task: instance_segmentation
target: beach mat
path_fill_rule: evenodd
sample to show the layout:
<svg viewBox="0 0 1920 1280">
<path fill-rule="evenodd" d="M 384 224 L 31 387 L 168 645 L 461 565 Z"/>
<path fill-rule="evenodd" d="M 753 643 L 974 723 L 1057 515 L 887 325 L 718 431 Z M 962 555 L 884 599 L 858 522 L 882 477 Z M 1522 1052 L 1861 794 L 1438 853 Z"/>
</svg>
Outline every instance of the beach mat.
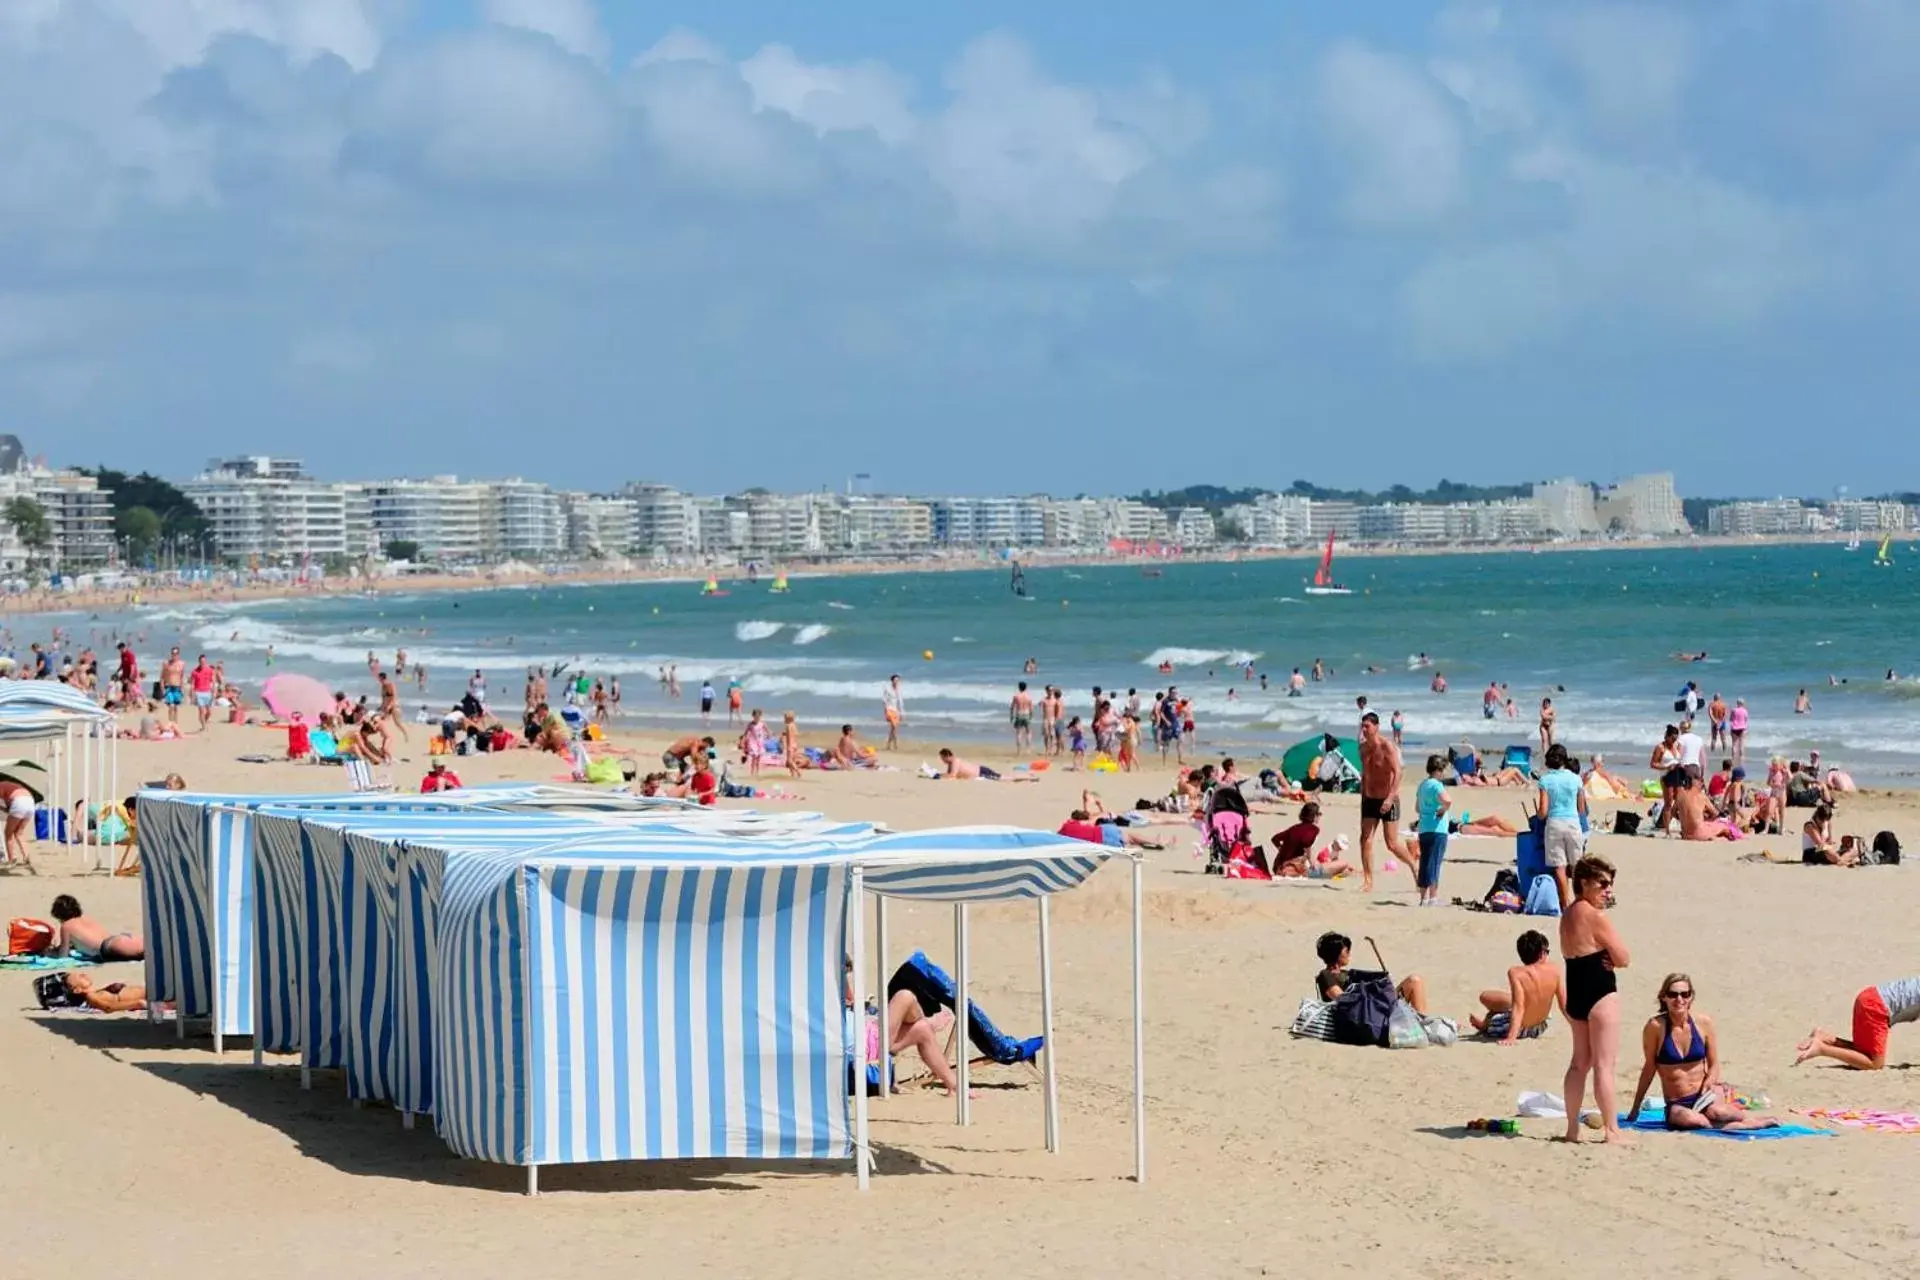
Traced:
<svg viewBox="0 0 1920 1280">
<path fill-rule="evenodd" d="M 94 967 L 98 962 L 88 959 L 68 956 L 60 957 L 50 957 L 34 955 L 11 955 L 0 958 L 0 970 L 44 972 Z"/>
<path fill-rule="evenodd" d="M 1920 1115 L 1904 1112 L 1893 1112 L 1862 1108 L 1795 1108 L 1799 1113 L 1846 1127 L 1863 1129 L 1877 1132 L 1903 1134 L 1920 1134 Z"/>
<path fill-rule="evenodd" d="M 1631 1121 L 1623 1114 L 1619 1119 L 1623 1127 L 1639 1131 L 1690 1134 L 1732 1140 L 1773 1140 L 1814 1136 L 1828 1137 L 1835 1136 L 1832 1130 L 1793 1124 L 1784 1124 L 1772 1129 L 1732 1132 L 1714 1129 L 1676 1131 L 1667 1129 L 1664 1119 L 1664 1107 L 1648 1104 L 1643 1106 L 1637 1118 Z"/>
</svg>

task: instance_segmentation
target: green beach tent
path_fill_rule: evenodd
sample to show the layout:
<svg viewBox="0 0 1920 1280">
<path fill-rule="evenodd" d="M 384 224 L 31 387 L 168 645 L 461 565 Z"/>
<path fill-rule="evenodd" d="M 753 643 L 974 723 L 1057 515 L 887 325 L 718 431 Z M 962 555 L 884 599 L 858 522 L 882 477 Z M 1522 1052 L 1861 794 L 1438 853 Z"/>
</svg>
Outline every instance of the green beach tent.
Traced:
<svg viewBox="0 0 1920 1280">
<path fill-rule="evenodd" d="M 1315 760 L 1322 755 L 1327 734 L 1315 734 L 1289 748 L 1282 757 L 1280 771 L 1285 777 L 1297 783 L 1305 780 L 1310 776 L 1309 771 Z M 1361 768 L 1357 739 L 1336 739 L 1337 749 L 1353 767 L 1356 776 Z"/>
</svg>

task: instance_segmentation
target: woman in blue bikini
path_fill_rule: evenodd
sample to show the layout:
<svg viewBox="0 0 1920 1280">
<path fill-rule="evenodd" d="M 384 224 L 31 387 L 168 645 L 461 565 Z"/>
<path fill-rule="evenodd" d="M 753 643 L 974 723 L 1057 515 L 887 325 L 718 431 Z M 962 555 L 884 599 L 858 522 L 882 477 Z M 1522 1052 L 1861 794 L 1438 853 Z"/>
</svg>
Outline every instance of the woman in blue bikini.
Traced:
<svg viewBox="0 0 1920 1280">
<path fill-rule="evenodd" d="M 1643 1026 L 1644 1062 L 1628 1116 L 1636 1118 L 1657 1074 L 1665 1104 L 1665 1126 L 1673 1130 L 1714 1129 L 1744 1131 L 1778 1127 L 1776 1117 L 1749 1114 L 1731 1095 L 1722 1078 L 1714 1024 L 1708 1015 L 1694 1013 L 1695 988 L 1692 979 L 1684 973 L 1670 973 L 1663 981 L 1658 998 L 1660 1011 Z"/>
</svg>

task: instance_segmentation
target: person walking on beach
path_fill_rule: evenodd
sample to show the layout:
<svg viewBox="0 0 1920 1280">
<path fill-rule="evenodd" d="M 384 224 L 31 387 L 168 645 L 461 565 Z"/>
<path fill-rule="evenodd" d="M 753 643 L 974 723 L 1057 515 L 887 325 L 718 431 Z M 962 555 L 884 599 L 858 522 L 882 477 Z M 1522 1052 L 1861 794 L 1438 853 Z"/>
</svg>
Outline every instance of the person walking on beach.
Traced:
<svg viewBox="0 0 1920 1280">
<path fill-rule="evenodd" d="M 1562 1086 L 1567 1118 L 1566 1143 L 1580 1141 L 1581 1111 L 1587 1079 L 1590 1073 L 1607 1143 L 1629 1143 L 1618 1124 L 1615 1077 L 1622 1014 L 1615 972 L 1629 966 L 1630 956 L 1604 909 L 1616 872 L 1611 862 L 1591 854 L 1580 859 L 1573 871 L 1573 900 L 1561 917 L 1558 934 L 1566 966 L 1565 1010 L 1573 1033 L 1572 1055 Z"/>
<path fill-rule="evenodd" d="M 1573 894 L 1568 869 L 1576 863 L 1584 852 L 1585 837 L 1580 818 L 1588 811 L 1586 792 L 1579 775 L 1569 767 L 1569 757 L 1563 745 L 1555 744 L 1545 754 L 1537 795 L 1537 810 L 1544 820 L 1542 835 L 1544 862 L 1555 881 L 1558 897 L 1563 910 L 1572 902 Z"/>
<path fill-rule="evenodd" d="M 199 730 L 204 732 L 210 723 L 217 676 L 215 670 L 208 662 L 206 655 L 201 654 L 188 678 L 192 690 L 199 723 Z"/>
<path fill-rule="evenodd" d="M 402 738 L 410 741 L 398 701 L 397 690 L 393 678 L 383 671 L 377 677 L 380 696 L 379 714 L 389 723 L 398 730 Z"/>
<path fill-rule="evenodd" d="M 1729 752 L 1734 765 L 1743 765 L 1745 758 L 1745 741 L 1748 725 L 1749 715 L 1744 699 L 1737 698 L 1728 716 L 1728 730 Z"/>
<path fill-rule="evenodd" d="M 888 728 L 884 750 L 896 751 L 899 745 L 898 732 L 904 713 L 904 696 L 900 684 L 900 677 L 895 673 L 890 678 L 882 693 L 883 712 Z"/>
<path fill-rule="evenodd" d="M 703 724 L 710 724 L 712 710 L 716 695 L 710 678 L 704 679 L 699 687 L 700 713 Z"/>
<path fill-rule="evenodd" d="M 609 677 L 608 688 L 608 699 L 612 714 L 619 714 L 622 696 L 619 678 L 616 674 Z"/>
<path fill-rule="evenodd" d="M 1009 705 L 1009 713 L 1012 730 L 1014 751 L 1031 751 L 1032 741 L 1031 721 L 1033 710 L 1033 701 L 1025 681 L 1020 681 Z"/>
<path fill-rule="evenodd" d="M 1381 733 L 1378 714 L 1370 711 L 1363 716 L 1360 724 L 1361 786 L 1361 832 L 1362 892 L 1372 892 L 1374 884 L 1373 841 L 1376 831 L 1384 826 L 1384 838 L 1389 851 L 1403 862 L 1411 861 L 1398 829 L 1398 798 L 1402 769 L 1401 753 L 1388 737 Z"/>
<path fill-rule="evenodd" d="M 170 723 L 178 724 L 178 712 L 184 696 L 185 676 L 185 666 L 178 647 L 173 647 L 161 670 L 162 700 L 167 708 L 167 716 Z"/>
</svg>

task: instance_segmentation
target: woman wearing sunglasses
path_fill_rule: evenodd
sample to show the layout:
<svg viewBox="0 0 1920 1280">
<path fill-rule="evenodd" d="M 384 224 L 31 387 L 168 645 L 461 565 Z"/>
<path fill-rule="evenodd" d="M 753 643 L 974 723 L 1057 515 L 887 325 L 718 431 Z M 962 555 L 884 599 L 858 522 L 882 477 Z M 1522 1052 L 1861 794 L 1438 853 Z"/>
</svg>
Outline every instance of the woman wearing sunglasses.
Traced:
<svg viewBox="0 0 1920 1280">
<path fill-rule="evenodd" d="M 1665 1104 L 1665 1126 L 1671 1130 L 1714 1129 L 1741 1131 L 1778 1127 L 1777 1118 L 1750 1114 L 1736 1102 L 1722 1080 L 1714 1024 L 1708 1015 L 1694 1013 L 1695 984 L 1685 973 L 1670 973 L 1663 981 L 1658 998 L 1660 1012 L 1646 1022 L 1642 1034 L 1644 1062 L 1628 1116 L 1636 1118 L 1657 1074 Z"/>
<path fill-rule="evenodd" d="M 1606 1142 L 1628 1142 L 1619 1127 L 1616 1109 L 1616 1069 L 1622 1016 L 1614 971 L 1628 967 L 1630 955 L 1605 913 L 1608 891 L 1615 878 L 1615 867 L 1603 857 L 1587 854 L 1572 867 L 1572 901 L 1561 916 L 1559 928 L 1566 982 L 1563 1006 L 1572 1031 L 1573 1050 L 1564 1081 L 1568 1128 L 1565 1141 L 1580 1141 L 1580 1114 L 1588 1073 L 1593 1076 L 1594 1098 L 1602 1117 Z"/>
</svg>

